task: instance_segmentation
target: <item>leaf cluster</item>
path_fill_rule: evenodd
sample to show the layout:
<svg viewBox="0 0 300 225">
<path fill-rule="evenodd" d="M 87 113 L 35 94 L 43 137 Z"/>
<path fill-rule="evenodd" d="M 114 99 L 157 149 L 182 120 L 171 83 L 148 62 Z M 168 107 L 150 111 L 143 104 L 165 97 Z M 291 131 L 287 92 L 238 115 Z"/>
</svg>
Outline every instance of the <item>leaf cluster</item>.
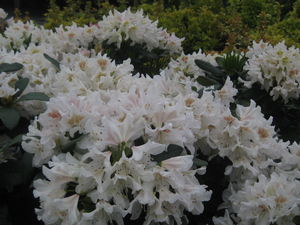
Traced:
<svg viewBox="0 0 300 225">
<path fill-rule="evenodd" d="M 22 94 L 28 85 L 29 83 L 29 79 L 27 78 L 18 78 L 20 79 L 15 82 L 15 88 L 17 92 L 12 96 L 8 98 L 1 98 L 0 101 L 0 121 L 1 119 L 3 125 L 10 130 L 14 129 L 18 124 L 20 120 L 21 115 L 17 107 L 18 102 L 33 100 L 48 101 L 49 97 L 43 93 L 39 92 L 32 92 L 22 95 Z M 0 73 L 3 72 L 7 73 L 14 72 L 15 72 L 23 68 L 23 65 L 18 63 L 14 63 L 10 64 L 6 63 L 2 63 L 1 65 L 0 63 Z"/>
</svg>

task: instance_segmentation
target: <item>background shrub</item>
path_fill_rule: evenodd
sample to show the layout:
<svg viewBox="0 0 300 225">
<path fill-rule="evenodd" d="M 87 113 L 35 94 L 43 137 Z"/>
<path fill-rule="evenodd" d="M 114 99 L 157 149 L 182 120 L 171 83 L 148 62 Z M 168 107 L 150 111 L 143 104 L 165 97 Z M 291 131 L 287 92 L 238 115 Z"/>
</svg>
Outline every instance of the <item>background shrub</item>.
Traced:
<svg viewBox="0 0 300 225">
<path fill-rule="evenodd" d="M 300 1 L 292 0 L 285 1 L 279 0 L 175 0 L 133 0 L 129 1 L 121 0 L 92 0 L 88 1 L 80 0 L 67 0 L 61 1 L 53 0 L 49 0 L 49 8 L 46 14 L 46 19 L 45 28 L 53 28 L 61 25 L 70 25 L 73 21 L 80 25 L 88 24 L 97 22 L 113 8 L 122 11 L 129 7 L 134 11 L 142 8 L 147 15 L 153 20 L 158 20 L 160 26 L 166 28 L 169 32 L 173 32 L 179 37 L 185 37 L 183 44 L 184 52 L 189 53 L 196 51 L 200 48 L 206 51 L 230 51 L 234 49 L 246 49 L 252 40 L 258 40 L 262 39 L 270 42 L 274 44 L 284 40 L 287 45 L 295 45 L 299 47 L 300 7 Z"/>
</svg>

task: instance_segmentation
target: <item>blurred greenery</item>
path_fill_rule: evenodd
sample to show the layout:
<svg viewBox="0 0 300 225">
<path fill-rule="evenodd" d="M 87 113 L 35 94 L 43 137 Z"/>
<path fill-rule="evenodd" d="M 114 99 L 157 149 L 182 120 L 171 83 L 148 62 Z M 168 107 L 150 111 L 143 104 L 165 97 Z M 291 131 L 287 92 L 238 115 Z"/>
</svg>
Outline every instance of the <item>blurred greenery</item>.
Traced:
<svg viewBox="0 0 300 225">
<path fill-rule="evenodd" d="M 300 0 L 289 0 L 285 1 L 281 0 L 224 0 L 133 0 L 129 1 L 121 0 L 92 0 L 88 1 L 82 0 L 66 0 L 62 1 L 54 0 L 49 0 L 49 8 L 46 14 L 45 27 L 52 29 L 60 25 L 70 25 L 73 21 L 80 25 L 94 23 L 98 21 L 112 9 L 116 9 L 122 11 L 129 7 L 134 11 L 142 8 L 146 14 L 148 14 L 151 19 L 159 21 L 159 26 L 166 28 L 169 32 L 173 32 L 179 37 L 186 37 L 183 43 L 184 53 L 190 53 L 196 51 L 200 48 L 206 51 L 222 51 L 229 52 L 235 49 L 245 49 L 250 44 L 252 40 L 258 40 L 262 39 L 270 42 L 274 44 L 284 40 L 288 46 L 294 45 L 299 47 L 300 39 Z"/>
</svg>

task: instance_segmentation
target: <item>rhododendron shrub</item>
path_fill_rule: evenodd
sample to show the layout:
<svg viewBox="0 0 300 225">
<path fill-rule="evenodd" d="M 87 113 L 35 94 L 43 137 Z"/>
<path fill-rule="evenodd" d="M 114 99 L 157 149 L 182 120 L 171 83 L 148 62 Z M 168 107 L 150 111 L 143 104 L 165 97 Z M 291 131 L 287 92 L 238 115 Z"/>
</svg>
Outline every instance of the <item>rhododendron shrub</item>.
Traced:
<svg viewBox="0 0 300 225">
<path fill-rule="evenodd" d="M 163 29 L 143 15 L 142 10 L 134 13 L 129 9 L 123 12 L 113 11 L 96 24 L 80 27 L 75 24 L 51 30 L 36 26 L 33 22 L 24 23 L 7 20 L 7 26 L 0 36 L 0 70 L 2 78 L 0 86 L 0 113 L 1 125 L 0 178 L 14 166 L 23 169 L 29 180 L 12 181 L 8 178 L 0 187 L 8 191 L 19 184 L 33 185 L 33 195 L 39 203 L 35 210 L 37 218 L 45 224 L 79 225 L 98 224 L 195 224 L 296 224 L 300 211 L 300 149 L 297 137 L 283 138 L 280 130 L 280 118 L 268 111 L 264 100 L 272 101 L 294 116 L 300 111 L 297 107 L 299 82 L 299 49 L 286 47 L 283 42 L 273 46 L 265 42 L 254 43 L 245 54 L 234 53 L 209 55 L 200 51 L 187 55 L 182 52 L 181 39 Z M 164 67 L 160 60 L 167 60 Z M 263 92 L 263 101 L 259 96 Z"/>
</svg>

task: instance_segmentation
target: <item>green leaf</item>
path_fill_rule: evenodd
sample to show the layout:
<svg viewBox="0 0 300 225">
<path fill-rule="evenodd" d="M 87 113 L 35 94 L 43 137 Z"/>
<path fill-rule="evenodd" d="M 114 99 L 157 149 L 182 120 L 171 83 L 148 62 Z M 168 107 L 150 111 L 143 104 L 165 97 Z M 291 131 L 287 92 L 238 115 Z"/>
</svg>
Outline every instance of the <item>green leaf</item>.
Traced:
<svg viewBox="0 0 300 225">
<path fill-rule="evenodd" d="M 11 130 L 17 126 L 19 122 L 20 118 L 19 110 L 18 112 L 15 108 L 0 108 L 0 118 L 5 127 L 6 127 Z"/>
<path fill-rule="evenodd" d="M 1 149 L 0 150 L 0 151 L 4 151 L 10 147 L 10 146 L 21 143 L 22 142 L 22 138 L 23 134 L 22 134 L 15 136 L 13 139 L 9 140 L 9 142 L 7 144 L 3 145 Z"/>
<path fill-rule="evenodd" d="M 28 85 L 29 83 L 29 79 L 27 78 L 22 78 L 18 80 L 15 84 L 15 89 L 18 89 L 18 92 L 13 96 L 16 97 L 17 97 L 21 95 Z"/>
<path fill-rule="evenodd" d="M 221 76 L 219 77 L 225 76 L 225 75 L 222 70 L 219 69 L 208 62 L 202 60 L 196 59 L 195 62 L 198 67 L 205 71 L 217 76 Z"/>
<path fill-rule="evenodd" d="M 205 161 L 197 158 L 194 158 L 193 161 L 193 165 L 198 168 L 203 166 L 207 166 L 208 164 L 209 163 Z"/>
<path fill-rule="evenodd" d="M 111 155 L 110 159 L 111 165 L 113 165 L 121 159 L 123 151 L 120 149 L 116 150 L 111 151 Z"/>
<path fill-rule="evenodd" d="M 159 154 L 155 155 L 151 155 L 153 161 L 157 161 L 155 162 L 159 163 L 170 158 L 176 157 L 181 155 L 183 148 L 180 146 L 172 144 L 170 144 L 169 146 L 168 144 L 167 150 Z"/>
<path fill-rule="evenodd" d="M 45 58 L 53 64 L 58 71 L 60 71 L 60 63 L 55 59 L 51 57 L 45 53 L 43 54 Z"/>
<path fill-rule="evenodd" d="M 222 57 L 216 57 L 215 59 L 218 65 L 221 66 L 222 66 L 224 62 L 224 58 Z"/>
<path fill-rule="evenodd" d="M 27 94 L 26 94 L 20 97 L 16 102 L 25 101 L 34 100 L 45 101 L 49 101 L 49 97 L 45 94 L 40 92 L 32 92 Z"/>
<path fill-rule="evenodd" d="M 197 82 L 202 85 L 206 87 L 211 86 L 216 84 L 220 84 L 218 82 L 207 77 L 200 76 L 197 78 Z"/>
<path fill-rule="evenodd" d="M 6 63 L 2 63 L 1 65 L 0 63 L 0 73 L 3 72 L 14 72 L 19 70 L 23 68 L 23 65 L 19 63 L 14 63 L 10 64 Z"/>
</svg>

